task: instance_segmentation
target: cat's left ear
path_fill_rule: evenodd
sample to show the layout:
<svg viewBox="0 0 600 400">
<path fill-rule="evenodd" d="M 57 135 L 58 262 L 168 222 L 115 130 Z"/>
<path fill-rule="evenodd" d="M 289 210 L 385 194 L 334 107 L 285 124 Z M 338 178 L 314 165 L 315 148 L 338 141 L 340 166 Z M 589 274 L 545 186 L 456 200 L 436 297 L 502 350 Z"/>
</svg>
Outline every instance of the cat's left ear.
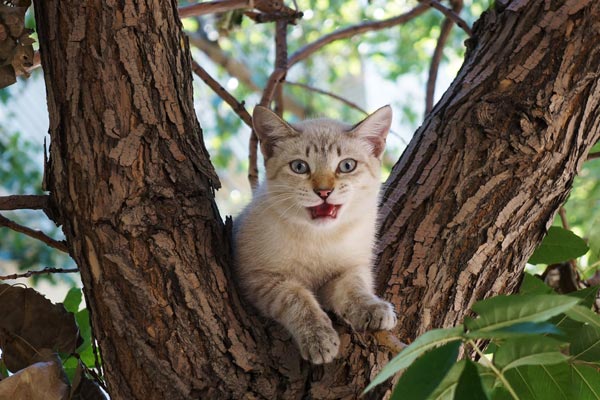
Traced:
<svg viewBox="0 0 600 400">
<path fill-rule="evenodd" d="M 392 118 L 392 111 L 391 106 L 387 105 L 378 109 L 352 128 L 349 134 L 355 137 L 363 139 L 371 146 L 373 155 L 378 158 L 382 155 L 385 146 L 386 138 L 391 126 Z"/>
<path fill-rule="evenodd" d="M 297 135 L 298 133 L 295 129 L 268 108 L 261 106 L 256 106 L 254 109 L 252 118 L 254 130 L 260 141 L 262 151 L 265 158 L 270 158 L 273 154 L 273 150 L 275 147 L 277 141 L 287 137 Z"/>
</svg>

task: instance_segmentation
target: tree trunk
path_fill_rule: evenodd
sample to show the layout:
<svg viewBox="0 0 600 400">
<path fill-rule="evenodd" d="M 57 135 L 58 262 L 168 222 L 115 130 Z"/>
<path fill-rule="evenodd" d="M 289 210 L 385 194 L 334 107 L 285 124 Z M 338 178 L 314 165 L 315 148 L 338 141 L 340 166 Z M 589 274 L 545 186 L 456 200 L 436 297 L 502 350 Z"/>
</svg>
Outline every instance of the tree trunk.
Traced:
<svg viewBox="0 0 600 400">
<path fill-rule="evenodd" d="M 251 308 L 240 300 L 230 274 L 229 233 L 214 204 L 213 191 L 219 184 L 204 146 L 193 108 L 189 53 L 173 1 L 153 2 L 141 0 L 96 2 L 35 0 L 35 7 L 50 114 L 51 150 L 45 180 L 52 197 L 54 216 L 63 226 L 71 253 L 81 270 L 86 298 L 105 368 L 107 382 L 112 399 L 355 398 L 390 357 L 390 335 L 357 335 L 341 325 L 341 357 L 330 365 L 314 367 L 301 360 L 288 335 L 275 324 L 258 317 Z M 401 319 L 396 333 L 409 340 L 425 329 L 459 323 L 471 302 L 485 295 L 513 290 L 526 260 L 543 235 L 549 221 L 566 196 L 576 170 L 599 135 L 599 125 L 600 4 L 594 0 L 572 0 L 564 2 L 514 0 L 500 10 L 489 12 L 476 27 L 465 64 L 455 82 L 428 118 L 391 174 L 385 194 L 378 280 L 380 291 L 395 303 Z M 390 387 L 383 386 L 372 396 L 379 398 Z"/>
</svg>

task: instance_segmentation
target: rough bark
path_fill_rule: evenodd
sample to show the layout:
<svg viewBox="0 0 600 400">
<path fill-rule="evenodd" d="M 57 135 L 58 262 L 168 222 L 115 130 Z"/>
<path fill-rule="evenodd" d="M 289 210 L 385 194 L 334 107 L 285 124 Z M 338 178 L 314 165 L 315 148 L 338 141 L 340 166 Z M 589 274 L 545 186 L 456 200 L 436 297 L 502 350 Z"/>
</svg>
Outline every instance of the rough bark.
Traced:
<svg viewBox="0 0 600 400">
<path fill-rule="evenodd" d="M 239 298 L 229 270 L 229 236 L 214 204 L 213 191 L 219 185 L 205 150 L 192 105 L 190 60 L 173 1 L 154 2 L 142 0 L 94 2 L 35 0 L 36 13 L 50 116 L 51 150 L 46 179 L 56 220 L 63 225 L 71 254 L 80 267 L 93 326 L 103 358 L 109 390 L 113 399 L 355 398 L 390 355 L 389 335 L 354 335 L 341 325 L 342 357 L 330 365 L 314 367 L 302 361 L 287 334 L 274 324 L 259 318 Z M 464 66 L 451 88 L 432 112 L 391 175 L 385 194 L 379 277 L 380 291 L 395 303 L 401 319 L 396 333 L 407 339 L 426 329 L 458 322 L 473 299 L 514 288 L 525 260 L 540 240 L 549 220 L 567 194 L 574 172 L 599 134 L 599 38 L 600 4 L 593 0 L 565 1 L 512 1 L 501 11 L 489 12 L 478 25 Z"/>
<path fill-rule="evenodd" d="M 454 82 L 418 131 L 388 179 L 382 207 L 383 217 L 379 255 L 379 286 L 400 311 L 398 334 L 400 338 L 412 338 L 428 329 L 460 323 L 465 312 L 475 300 L 515 289 L 526 261 L 541 240 L 555 213 L 567 197 L 574 177 L 589 150 L 600 136 L 600 45 L 600 3 L 596 1 L 515 1 L 497 2 L 500 10 L 486 13 L 476 25 L 473 39 L 468 40 L 466 61 Z"/>
</svg>

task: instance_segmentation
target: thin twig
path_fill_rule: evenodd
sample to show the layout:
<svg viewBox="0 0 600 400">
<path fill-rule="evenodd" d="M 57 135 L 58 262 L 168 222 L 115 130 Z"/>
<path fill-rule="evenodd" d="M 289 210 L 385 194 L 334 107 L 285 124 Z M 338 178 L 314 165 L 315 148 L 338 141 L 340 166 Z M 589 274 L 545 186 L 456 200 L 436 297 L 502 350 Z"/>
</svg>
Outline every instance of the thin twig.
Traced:
<svg viewBox="0 0 600 400">
<path fill-rule="evenodd" d="M 368 112 L 355 103 L 352 102 L 342 97 L 331 92 L 326 91 L 309 85 L 297 82 L 285 81 L 284 83 L 288 85 L 302 88 L 306 90 L 321 94 L 330 97 L 339 101 L 345 104 L 349 107 L 358 111 L 368 116 Z"/>
<path fill-rule="evenodd" d="M 287 21 L 276 21 L 275 45 L 276 53 L 275 64 L 275 68 L 278 69 L 287 71 L 288 52 L 287 47 L 287 28 L 288 24 Z M 278 83 L 276 81 L 275 92 L 275 111 L 279 116 L 283 116 L 284 109 L 283 100 L 283 95 L 281 82 L 285 81 L 285 74 Z M 269 101 L 267 101 L 267 104 L 263 104 L 263 106 L 267 106 Z"/>
<path fill-rule="evenodd" d="M 295 86 L 327 96 L 328 96 L 345 104 L 349 107 L 358 111 L 368 116 L 368 111 L 367 111 L 356 104 L 342 97 L 331 92 L 326 91 L 315 87 L 300 83 L 296 82 L 285 81 L 284 83 L 291 86 Z M 390 134 L 394 135 L 396 137 L 402 142 L 407 145 L 406 141 L 400 134 L 393 130 L 390 130 Z"/>
<path fill-rule="evenodd" d="M 431 7 L 436 9 L 446 16 L 448 18 L 452 20 L 471 37 L 473 33 L 471 29 L 467 23 L 454 11 L 446 7 L 437 1 L 435 0 L 420 0 L 420 3 L 430 5 Z"/>
<path fill-rule="evenodd" d="M 0 276 L 0 280 L 12 280 L 22 278 L 28 278 L 35 275 L 38 275 L 54 273 L 74 273 L 79 272 L 78 268 L 67 269 L 59 268 L 52 268 L 48 267 L 41 270 L 36 270 L 28 271 L 24 273 L 7 275 L 3 276 Z"/>
<path fill-rule="evenodd" d="M 61 251 L 68 253 L 68 249 L 66 243 L 63 241 L 58 241 L 51 238 L 42 232 L 25 227 L 10 220 L 1 215 L 0 216 L 0 225 L 29 236 L 33 238 L 37 239 L 43 242 L 49 246 Z"/>
<path fill-rule="evenodd" d="M 287 21 L 277 21 L 276 26 L 275 42 L 276 48 L 276 57 L 274 70 L 269 77 L 259 104 L 268 108 L 272 100 L 279 85 L 285 78 L 288 66 L 287 53 Z M 258 137 L 253 128 L 249 142 L 249 158 L 248 177 L 250 185 L 253 190 L 258 186 L 258 168 L 257 163 Z"/>
<path fill-rule="evenodd" d="M 9 210 L 32 209 L 44 209 L 48 207 L 49 197 L 48 195 L 12 195 L 10 196 L 0 196 L 0 210 Z"/>
<path fill-rule="evenodd" d="M 600 152 L 595 152 L 593 153 L 589 153 L 587 159 L 587 160 L 591 160 L 600 158 Z"/>
<path fill-rule="evenodd" d="M 447 17 L 444 19 L 431 61 L 426 90 L 426 99 L 425 114 L 429 114 L 433 108 L 435 93 L 435 89 L 440 63 L 443 55 L 443 51 L 452 29 L 454 25 L 454 21 Z M 458 14 L 463 6 L 462 0 L 455 0 L 457 1 L 452 1 L 453 11 Z"/>
<path fill-rule="evenodd" d="M 248 126 L 252 128 L 252 118 L 245 108 L 243 102 L 238 102 L 236 98 L 234 97 L 213 78 L 209 75 L 207 71 L 199 65 L 196 61 L 192 60 L 192 66 L 193 72 L 197 75 L 216 93 L 228 104 L 230 105 L 233 110 Z"/>
<path fill-rule="evenodd" d="M 567 218 L 566 214 L 566 210 L 565 208 L 561 206 L 558 211 L 560 219 L 561 219 L 561 223 L 564 229 L 569 230 L 570 230 L 570 227 Z"/>
<path fill-rule="evenodd" d="M 429 3 L 424 2 L 411 10 L 405 13 L 389 19 L 377 21 L 372 21 L 350 26 L 346 28 L 335 31 L 327 35 L 323 36 L 317 40 L 301 48 L 292 55 L 288 61 L 288 68 L 312 55 L 323 47 L 335 41 L 349 38 L 356 35 L 368 32 L 380 30 L 405 23 L 422 14 L 429 9 Z"/>
<path fill-rule="evenodd" d="M 256 92 L 262 91 L 252 79 L 252 74 L 246 65 L 232 57 L 220 48 L 217 42 L 212 43 L 199 35 L 189 35 L 190 43 L 199 49 L 215 63 L 224 68 L 229 74 L 237 79 L 249 89 Z M 299 118 L 303 120 L 306 116 L 306 111 L 304 107 L 293 98 L 284 94 L 283 99 L 288 110 Z"/>
<path fill-rule="evenodd" d="M 184 18 L 209 14 L 224 12 L 239 9 L 252 8 L 254 2 L 251 0 L 221 0 L 215 1 L 204 2 L 188 6 L 180 7 L 178 8 L 180 18 Z"/>
</svg>

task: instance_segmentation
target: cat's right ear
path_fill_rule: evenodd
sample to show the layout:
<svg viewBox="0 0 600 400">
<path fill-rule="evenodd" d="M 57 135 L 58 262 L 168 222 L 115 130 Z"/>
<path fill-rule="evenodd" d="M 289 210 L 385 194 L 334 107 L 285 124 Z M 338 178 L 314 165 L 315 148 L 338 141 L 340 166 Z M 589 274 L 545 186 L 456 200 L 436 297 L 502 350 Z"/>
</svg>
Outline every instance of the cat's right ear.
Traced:
<svg viewBox="0 0 600 400">
<path fill-rule="evenodd" d="M 266 159 L 271 157 L 277 141 L 290 136 L 294 136 L 300 134 L 296 130 L 276 114 L 267 108 L 262 106 L 257 106 L 254 108 L 252 120 L 254 130 L 260 140 L 261 148 L 263 155 Z"/>
</svg>

